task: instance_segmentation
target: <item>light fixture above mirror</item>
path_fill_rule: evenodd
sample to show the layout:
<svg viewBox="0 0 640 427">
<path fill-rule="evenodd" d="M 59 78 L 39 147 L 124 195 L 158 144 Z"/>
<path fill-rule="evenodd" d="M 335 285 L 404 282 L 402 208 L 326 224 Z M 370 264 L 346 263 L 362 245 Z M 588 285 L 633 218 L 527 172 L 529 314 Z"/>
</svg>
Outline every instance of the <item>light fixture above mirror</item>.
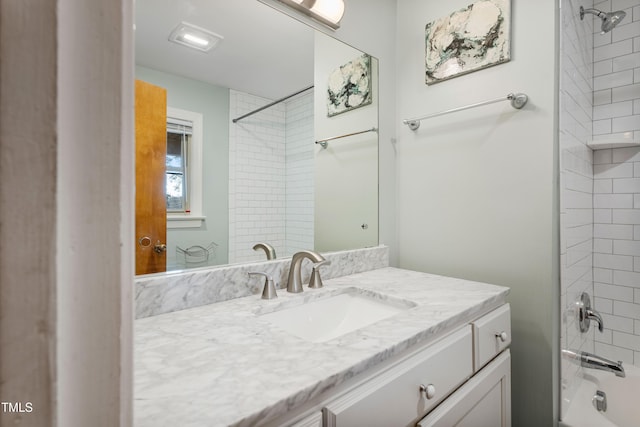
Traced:
<svg viewBox="0 0 640 427">
<path fill-rule="evenodd" d="M 276 0 L 299 11 L 334 30 L 340 27 L 340 22 L 344 14 L 345 5 L 343 0 Z"/>
</svg>

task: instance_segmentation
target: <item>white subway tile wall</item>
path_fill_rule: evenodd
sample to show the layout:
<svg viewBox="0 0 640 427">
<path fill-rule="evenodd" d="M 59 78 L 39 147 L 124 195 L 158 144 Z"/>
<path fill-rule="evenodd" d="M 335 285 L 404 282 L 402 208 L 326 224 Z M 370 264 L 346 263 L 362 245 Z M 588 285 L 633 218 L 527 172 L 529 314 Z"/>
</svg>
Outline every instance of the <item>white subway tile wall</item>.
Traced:
<svg viewBox="0 0 640 427">
<path fill-rule="evenodd" d="M 600 133 L 610 132 L 612 112 L 605 108 L 595 111 L 593 107 L 593 88 L 594 80 L 592 20 L 580 21 L 577 12 L 581 6 L 587 8 L 593 6 L 593 0 L 562 0 L 560 63 L 561 82 L 560 87 L 560 139 L 561 237 L 561 305 L 563 309 L 561 331 L 562 348 L 576 350 L 593 351 L 593 331 L 580 335 L 573 313 L 574 305 L 583 291 L 592 292 L 593 274 L 593 221 L 595 213 L 593 195 L 594 188 L 593 175 L 594 152 L 586 145 L 592 137 L 592 119 L 603 119 L 594 121 L 593 130 L 597 126 Z M 579 367 L 562 359 L 562 413 L 566 411 L 580 382 Z M 608 81 L 603 81 L 598 103 L 610 102 L 611 90 Z M 599 74 L 609 74 L 612 70 L 612 63 L 603 64 L 598 69 Z M 607 187 L 604 181 L 599 192 L 606 194 Z M 609 55 L 608 51 L 602 50 L 597 55 L 604 56 Z M 599 212 L 598 216 L 605 216 L 606 212 Z"/>
<path fill-rule="evenodd" d="M 230 122 L 229 139 L 229 263 L 265 260 L 265 253 L 251 250 L 255 243 L 263 241 L 273 245 L 278 255 L 287 254 L 290 248 L 313 248 L 313 194 L 309 195 L 308 190 L 313 188 L 313 92 L 308 92 L 278 104 L 235 123 Z M 262 107 L 273 101 L 231 89 L 230 94 L 230 117 L 235 118 Z M 292 230 L 288 231 L 288 219 L 295 219 Z M 287 187 L 297 189 L 287 198 Z M 288 148 L 289 141 L 293 147 Z"/>
<path fill-rule="evenodd" d="M 640 0 L 607 0 L 605 1 L 595 1 L 594 7 L 607 12 L 622 10 L 626 12 L 626 16 L 622 22 L 610 32 L 603 35 L 600 32 L 599 18 L 594 17 L 593 31 L 594 51 L 593 82 L 594 86 L 593 139 L 611 139 L 640 140 Z"/>
<path fill-rule="evenodd" d="M 640 178 L 640 148 L 623 148 L 592 151 L 585 146 L 589 140 L 640 140 L 640 0 L 561 0 L 560 91 L 561 281 L 561 299 L 562 315 L 561 342 L 563 348 L 592 351 L 602 356 L 640 366 Z M 602 315 L 605 327 L 604 333 L 595 332 L 595 328 L 584 334 L 578 333 L 572 307 L 582 290 L 592 293 L 594 306 Z M 581 21 L 576 18 L 580 6 L 597 8 L 606 12 L 624 10 L 627 15 L 623 22 L 609 33 L 600 34 L 600 18 Z M 566 411 L 581 380 L 580 368 L 562 359 L 562 415 Z M 583 99 L 590 96 L 589 103 Z"/>
<path fill-rule="evenodd" d="M 265 260 L 264 252 L 259 253 L 252 250 L 254 244 L 261 241 L 267 242 L 277 248 L 283 248 L 285 240 L 285 221 L 283 216 L 285 208 L 285 104 L 277 104 L 234 124 L 230 122 L 229 141 L 229 208 L 229 263 Z M 271 100 L 232 90 L 230 90 L 230 117 L 237 117 L 268 104 Z"/>
<path fill-rule="evenodd" d="M 286 253 L 291 254 L 301 250 L 314 249 L 314 124 L 313 91 L 308 91 L 289 100 L 286 104 L 286 242 Z"/>
<path fill-rule="evenodd" d="M 594 194 L 594 204 L 602 214 L 594 215 L 594 292 L 596 309 L 602 312 L 605 326 L 605 334 L 596 334 L 596 352 L 602 356 L 640 366 L 640 147 L 598 150 L 594 159 L 597 163 L 594 173 L 594 193 L 597 188 L 603 194 Z"/>
</svg>

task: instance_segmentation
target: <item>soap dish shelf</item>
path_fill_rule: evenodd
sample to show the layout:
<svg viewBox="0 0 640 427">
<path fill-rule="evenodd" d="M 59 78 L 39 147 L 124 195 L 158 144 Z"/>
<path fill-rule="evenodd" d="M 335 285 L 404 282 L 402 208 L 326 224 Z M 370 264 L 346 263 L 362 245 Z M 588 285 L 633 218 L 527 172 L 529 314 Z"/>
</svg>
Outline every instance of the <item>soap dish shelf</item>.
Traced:
<svg viewBox="0 0 640 427">
<path fill-rule="evenodd" d="M 640 140 L 611 139 L 613 140 L 593 140 L 588 142 L 586 146 L 595 150 L 609 149 L 616 148 L 637 147 L 640 146 Z"/>
</svg>

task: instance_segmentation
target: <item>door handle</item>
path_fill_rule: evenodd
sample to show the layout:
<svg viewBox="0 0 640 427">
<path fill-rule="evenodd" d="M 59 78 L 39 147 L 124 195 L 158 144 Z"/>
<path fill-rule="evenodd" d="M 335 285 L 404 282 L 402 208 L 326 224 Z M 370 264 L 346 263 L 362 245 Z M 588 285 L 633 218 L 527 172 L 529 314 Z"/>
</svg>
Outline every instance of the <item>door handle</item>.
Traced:
<svg viewBox="0 0 640 427">
<path fill-rule="evenodd" d="M 160 254 L 166 251 L 167 249 L 167 248 L 166 244 L 162 243 L 159 242 L 161 241 L 157 241 L 157 242 L 154 246 L 154 248 L 153 248 L 156 253 Z"/>
</svg>

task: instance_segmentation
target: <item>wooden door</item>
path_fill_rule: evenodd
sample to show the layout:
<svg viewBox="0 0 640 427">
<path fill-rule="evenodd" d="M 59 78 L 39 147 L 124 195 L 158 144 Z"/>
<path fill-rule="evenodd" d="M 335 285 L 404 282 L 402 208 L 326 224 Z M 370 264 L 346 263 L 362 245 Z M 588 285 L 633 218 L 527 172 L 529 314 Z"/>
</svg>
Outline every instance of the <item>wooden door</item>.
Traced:
<svg viewBox="0 0 640 427">
<path fill-rule="evenodd" d="M 136 79 L 135 90 L 135 129 L 136 151 L 136 233 L 135 237 L 136 259 L 136 274 L 146 274 L 166 271 L 166 192 L 165 188 L 166 148 L 166 89 Z"/>
</svg>

